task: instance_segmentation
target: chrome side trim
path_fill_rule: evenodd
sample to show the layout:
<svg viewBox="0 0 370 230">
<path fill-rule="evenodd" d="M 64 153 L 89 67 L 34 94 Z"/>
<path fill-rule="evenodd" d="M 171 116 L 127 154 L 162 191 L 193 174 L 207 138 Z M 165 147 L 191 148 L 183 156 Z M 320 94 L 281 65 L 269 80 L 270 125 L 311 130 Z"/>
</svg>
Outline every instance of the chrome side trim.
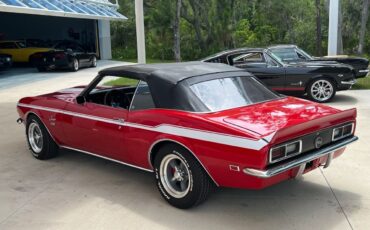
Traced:
<svg viewBox="0 0 370 230">
<path fill-rule="evenodd" d="M 60 146 L 60 148 L 68 149 L 71 150 L 83 153 L 97 157 L 107 160 L 111 161 L 128 166 L 145 171 L 149 172 L 153 172 L 153 170 L 145 168 L 131 164 L 121 161 L 113 159 L 108 157 L 102 156 L 97 154 L 82 150 L 66 146 Z"/>
<path fill-rule="evenodd" d="M 243 169 L 243 173 L 261 178 L 269 178 L 298 166 L 319 158 L 332 153 L 337 150 L 347 146 L 348 145 L 358 140 L 358 136 L 354 136 L 343 140 L 339 143 L 334 144 L 330 146 L 317 150 L 310 154 L 283 164 L 275 166 L 266 170 L 260 170 L 251 168 L 247 168 Z"/>
<path fill-rule="evenodd" d="M 356 83 L 356 80 L 351 80 L 349 81 L 341 81 L 341 84 L 348 85 L 352 85 Z"/>
<path fill-rule="evenodd" d="M 23 107 L 29 108 L 42 110 L 52 112 L 64 114 L 92 120 L 119 125 L 121 125 L 123 124 L 119 121 L 112 119 L 105 118 L 96 116 L 83 114 L 74 112 L 69 112 L 71 111 L 57 109 L 46 107 L 34 105 L 31 105 L 19 103 L 18 106 Z"/>
<path fill-rule="evenodd" d="M 192 151 L 185 145 L 180 142 L 170 139 L 164 138 L 156 141 L 151 145 L 148 151 L 148 160 L 149 164 L 153 169 L 153 166 L 151 162 L 152 149 L 153 149 L 155 145 L 159 144 L 161 142 L 167 141 L 175 143 L 183 147 L 191 153 L 200 164 L 206 172 L 208 175 L 210 177 L 217 187 L 219 187 L 218 183 L 216 182 L 212 176 L 208 171 L 206 168 L 199 159 L 194 153 L 193 151 Z"/>
<path fill-rule="evenodd" d="M 35 105 L 31 105 L 19 103 L 18 106 L 23 107 L 42 110 L 74 116 L 92 120 L 104 122 L 113 124 L 121 126 L 125 126 L 135 128 L 156 132 L 179 136 L 189 138 L 205 141 L 226 145 L 243 148 L 246 148 L 255 150 L 259 150 L 266 146 L 269 143 L 263 139 L 259 139 L 255 140 L 245 137 L 232 135 L 224 133 L 220 133 L 204 130 L 195 129 L 191 128 L 178 126 L 169 124 L 163 124 L 156 126 L 150 126 L 137 123 L 133 123 L 127 122 L 123 123 L 119 121 L 112 119 L 105 118 L 96 116 L 84 114 L 63 110 L 40 106 Z"/>
<path fill-rule="evenodd" d="M 369 71 L 369 69 L 365 69 L 363 70 L 359 70 L 359 73 L 368 73 Z"/>
</svg>

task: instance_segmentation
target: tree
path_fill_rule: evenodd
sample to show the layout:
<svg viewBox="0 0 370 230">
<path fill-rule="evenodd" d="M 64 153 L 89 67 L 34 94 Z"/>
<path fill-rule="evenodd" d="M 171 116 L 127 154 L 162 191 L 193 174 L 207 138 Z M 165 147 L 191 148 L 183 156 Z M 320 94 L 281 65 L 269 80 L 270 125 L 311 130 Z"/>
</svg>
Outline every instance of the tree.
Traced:
<svg viewBox="0 0 370 230">
<path fill-rule="evenodd" d="M 180 62 L 181 60 L 180 39 L 180 28 L 181 12 L 182 0 L 177 0 L 176 3 L 176 7 L 174 23 L 173 27 L 174 31 L 174 54 L 175 60 L 176 62 Z"/>
<path fill-rule="evenodd" d="M 363 53 L 364 43 L 365 36 L 366 30 L 366 26 L 368 18 L 368 14 L 369 0 L 363 0 L 362 12 L 361 17 L 361 23 L 359 36 L 358 53 L 361 54 Z"/>
<path fill-rule="evenodd" d="M 321 0 L 317 0 L 315 1 L 316 13 L 316 53 L 318 56 L 322 56 L 322 35 L 321 26 L 322 22 L 321 17 Z"/>
</svg>

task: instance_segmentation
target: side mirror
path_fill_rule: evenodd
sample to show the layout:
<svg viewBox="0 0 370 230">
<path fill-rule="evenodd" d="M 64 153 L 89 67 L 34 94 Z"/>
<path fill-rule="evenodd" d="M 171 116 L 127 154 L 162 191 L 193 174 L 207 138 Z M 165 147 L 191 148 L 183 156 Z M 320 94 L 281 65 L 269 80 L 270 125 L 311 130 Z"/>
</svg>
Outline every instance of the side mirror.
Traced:
<svg viewBox="0 0 370 230">
<path fill-rule="evenodd" d="M 71 48 L 67 48 L 66 51 L 69 53 L 73 53 L 73 50 Z"/>
<path fill-rule="evenodd" d="M 86 102 L 86 98 L 83 96 L 77 96 L 76 99 L 77 104 L 84 104 Z"/>
</svg>

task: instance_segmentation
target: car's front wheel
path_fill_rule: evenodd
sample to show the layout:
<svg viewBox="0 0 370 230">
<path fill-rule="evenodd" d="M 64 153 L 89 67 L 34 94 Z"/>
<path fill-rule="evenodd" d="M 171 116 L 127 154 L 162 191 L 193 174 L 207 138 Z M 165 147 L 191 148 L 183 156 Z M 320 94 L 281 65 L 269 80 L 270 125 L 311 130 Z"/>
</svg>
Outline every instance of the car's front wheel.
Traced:
<svg viewBox="0 0 370 230">
<path fill-rule="evenodd" d="M 51 158 L 57 155 L 58 151 L 58 145 L 54 141 L 39 118 L 31 114 L 27 121 L 26 128 L 26 132 L 28 144 L 32 154 L 36 158 L 42 160 Z"/>
<path fill-rule="evenodd" d="M 310 83 L 308 87 L 307 88 L 307 93 L 309 98 L 314 101 L 323 103 L 329 101 L 335 96 L 336 92 L 336 88 L 332 81 L 328 79 L 324 78 L 319 78 Z"/>
<path fill-rule="evenodd" d="M 177 208 L 185 209 L 190 208 L 199 204 L 206 200 L 214 185 L 205 171 L 198 161 L 185 149 L 175 144 L 169 144 L 162 147 L 158 152 L 154 160 L 154 167 L 156 180 L 159 191 L 166 201 Z"/>
</svg>

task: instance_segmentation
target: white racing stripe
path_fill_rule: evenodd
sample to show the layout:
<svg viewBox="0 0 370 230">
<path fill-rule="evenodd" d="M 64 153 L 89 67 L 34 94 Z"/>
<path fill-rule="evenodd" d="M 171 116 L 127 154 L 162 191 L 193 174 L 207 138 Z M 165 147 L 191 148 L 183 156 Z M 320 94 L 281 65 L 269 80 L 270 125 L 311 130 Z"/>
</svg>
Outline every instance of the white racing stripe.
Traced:
<svg viewBox="0 0 370 230">
<path fill-rule="evenodd" d="M 18 106 L 23 107 L 47 111 L 69 115 L 83 118 L 93 120 L 124 126 L 156 132 L 179 136 L 199 140 L 215 143 L 244 148 L 256 150 L 259 150 L 269 143 L 263 139 L 255 140 L 239 136 L 230 135 L 225 133 L 220 133 L 203 130 L 189 128 L 167 124 L 163 124 L 156 126 L 149 126 L 136 123 L 124 122 L 106 118 L 90 115 L 72 112 L 69 111 L 40 106 L 19 103 Z"/>
</svg>

